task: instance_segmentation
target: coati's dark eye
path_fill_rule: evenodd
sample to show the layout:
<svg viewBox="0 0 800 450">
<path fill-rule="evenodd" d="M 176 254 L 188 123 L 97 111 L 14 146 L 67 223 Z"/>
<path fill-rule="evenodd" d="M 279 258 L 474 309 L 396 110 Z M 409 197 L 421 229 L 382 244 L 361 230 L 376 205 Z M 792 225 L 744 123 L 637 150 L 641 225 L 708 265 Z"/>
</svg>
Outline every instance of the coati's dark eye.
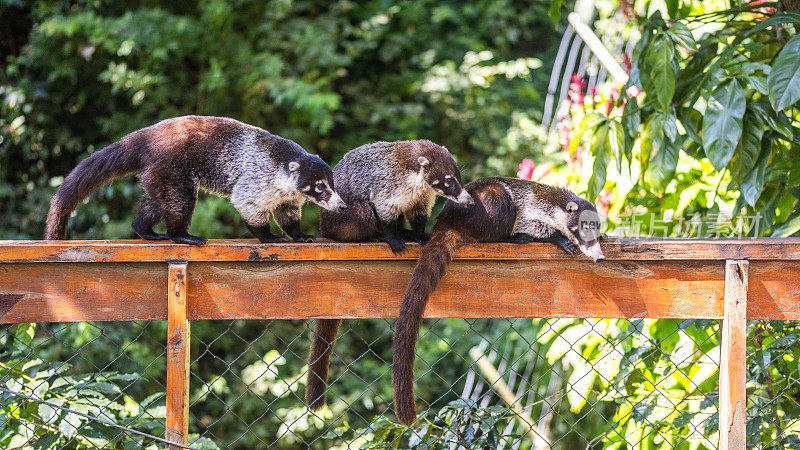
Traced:
<svg viewBox="0 0 800 450">
<path fill-rule="evenodd" d="M 317 181 L 316 184 L 315 191 L 319 193 L 321 193 L 325 188 L 325 184 L 321 181 Z"/>
</svg>

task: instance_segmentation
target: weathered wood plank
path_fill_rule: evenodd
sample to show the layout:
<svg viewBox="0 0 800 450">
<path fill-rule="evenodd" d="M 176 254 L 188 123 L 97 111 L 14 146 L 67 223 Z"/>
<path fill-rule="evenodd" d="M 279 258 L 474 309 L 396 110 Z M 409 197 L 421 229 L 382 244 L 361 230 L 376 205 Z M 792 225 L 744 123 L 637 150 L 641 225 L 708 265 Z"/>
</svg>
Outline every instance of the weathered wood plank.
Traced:
<svg viewBox="0 0 800 450">
<path fill-rule="evenodd" d="M 57 322 L 100 320 L 165 320 L 167 316 L 167 304 L 163 288 L 167 283 L 167 264 L 127 263 L 99 264 L 82 263 L 57 264 L 36 263 L 32 264 L 0 264 L 0 323 Z"/>
<path fill-rule="evenodd" d="M 724 261 L 607 261 L 599 263 L 584 261 L 498 261 L 454 260 L 432 298 L 425 314 L 429 317 L 578 317 L 723 318 Z M 251 263 L 191 262 L 188 319 L 301 318 L 328 317 L 355 318 L 395 318 L 414 264 L 413 261 L 300 261 Z M 0 323 L 101 320 L 166 320 L 167 301 L 160 301 L 167 278 L 167 263 L 51 264 L 0 264 Z M 750 264 L 748 319 L 800 320 L 800 264 L 786 261 L 761 261 Z"/>
<path fill-rule="evenodd" d="M 394 256 L 385 243 L 341 243 L 325 240 L 313 244 L 295 243 L 261 244 L 254 240 L 213 240 L 201 247 L 177 244 L 161 241 L 124 240 L 120 241 L 0 241 L 0 263 L 73 262 L 163 262 L 179 260 L 194 261 L 285 261 L 308 260 L 416 260 L 419 254 L 419 245 L 411 244 L 407 253 L 400 257 Z M 716 260 L 737 259 L 760 260 L 800 260 L 800 239 L 682 239 L 610 238 L 602 247 L 608 260 L 633 260 L 637 261 L 660 260 Z M 550 244 L 514 244 L 493 243 L 462 245 L 455 254 L 455 259 L 531 260 L 541 259 L 574 260 L 582 257 L 569 256 Z"/>
<path fill-rule="evenodd" d="M 744 450 L 746 445 L 746 426 L 745 422 L 746 392 L 746 315 L 748 299 L 748 261 L 732 261 L 726 261 L 724 307 L 724 317 L 722 323 L 721 353 L 719 387 L 720 448 L 735 450 Z"/>
<path fill-rule="evenodd" d="M 168 309 L 167 354 L 166 419 L 166 440 L 186 445 L 188 441 L 189 385 L 190 345 L 190 326 L 187 316 L 187 263 L 170 263 L 169 268 L 167 297 Z M 181 448 L 177 446 L 166 445 L 167 450 Z"/>
</svg>

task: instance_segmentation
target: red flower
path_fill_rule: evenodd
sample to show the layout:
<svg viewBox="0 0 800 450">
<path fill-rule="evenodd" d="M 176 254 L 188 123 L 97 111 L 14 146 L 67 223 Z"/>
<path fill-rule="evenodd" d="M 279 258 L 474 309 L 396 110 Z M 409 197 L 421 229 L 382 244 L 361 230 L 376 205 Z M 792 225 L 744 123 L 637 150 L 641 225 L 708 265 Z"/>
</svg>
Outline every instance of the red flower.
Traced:
<svg viewBox="0 0 800 450">
<path fill-rule="evenodd" d="M 519 165 L 519 170 L 516 177 L 523 179 L 528 180 L 532 179 L 533 172 L 535 168 L 535 163 L 531 159 L 525 158 Z"/>
</svg>

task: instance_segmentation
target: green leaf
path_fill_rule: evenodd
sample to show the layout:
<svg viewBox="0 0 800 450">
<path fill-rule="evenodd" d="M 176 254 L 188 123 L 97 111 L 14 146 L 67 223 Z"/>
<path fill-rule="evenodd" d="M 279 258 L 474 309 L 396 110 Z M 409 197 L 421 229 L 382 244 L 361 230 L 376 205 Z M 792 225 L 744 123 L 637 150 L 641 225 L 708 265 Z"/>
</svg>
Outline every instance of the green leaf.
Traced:
<svg viewBox="0 0 800 450">
<path fill-rule="evenodd" d="M 770 96 L 770 100 L 776 111 L 781 111 L 795 104 L 800 98 L 800 35 L 795 35 L 786 44 L 778 55 L 773 65 L 767 80 Z"/>
<path fill-rule="evenodd" d="M 641 115 L 636 98 L 629 98 L 627 101 L 623 110 L 622 119 L 622 128 L 624 132 L 624 153 L 630 165 L 632 157 L 632 152 L 636 137 L 638 136 L 641 122 Z"/>
<path fill-rule="evenodd" d="M 645 55 L 649 75 L 659 104 L 665 109 L 669 109 L 675 89 L 675 74 L 672 64 L 672 60 L 674 56 L 674 45 L 671 39 L 665 33 L 658 33 L 653 40 Z"/>
<path fill-rule="evenodd" d="M 81 424 L 81 417 L 71 413 L 65 413 L 64 418 L 60 422 L 58 428 L 66 437 L 71 438 L 75 433 L 78 428 Z"/>
<path fill-rule="evenodd" d="M 563 0 L 551 0 L 548 12 L 548 14 L 551 19 L 556 25 L 559 23 L 561 16 L 561 9 L 563 4 Z"/>
<path fill-rule="evenodd" d="M 59 435 L 55 433 L 46 433 L 37 439 L 32 448 L 35 450 L 42 449 L 48 449 L 55 448 L 57 442 L 59 438 Z"/>
<path fill-rule="evenodd" d="M 662 145 L 657 150 L 651 159 L 646 176 L 646 180 L 651 187 L 660 192 L 667 186 L 672 179 L 676 168 L 679 156 L 679 151 L 677 147 L 668 142 L 662 140 Z"/>
<path fill-rule="evenodd" d="M 608 165 L 611 158 L 611 147 L 608 141 L 610 132 L 608 123 L 606 122 L 599 126 L 591 146 L 591 152 L 594 157 L 593 171 L 592 176 L 589 182 L 588 191 L 589 198 L 595 199 L 604 186 L 606 181 Z"/>
<path fill-rule="evenodd" d="M 755 166 L 761 151 L 761 143 L 764 130 L 764 123 L 760 116 L 751 109 L 747 108 L 743 120 L 742 133 L 742 137 L 737 150 L 737 178 L 740 183 L 744 176 L 752 170 Z M 754 203 L 748 203 L 754 207 Z"/>
<path fill-rule="evenodd" d="M 36 324 L 34 323 L 24 323 L 16 325 L 14 344 L 15 348 L 22 351 L 30 350 L 35 334 Z"/>
<path fill-rule="evenodd" d="M 754 33 L 762 31 L 779 24 L 800 23 L 800 12 L 785 12 L 772 17 L 760 23 L 748 31 L 743 37 L 746 37 Z"/>
<path fill-rule="evenodd" d="M 668 28 L 668 33 L 675 43 L 689 50 L 696 50 L 697 44 L 691 32 L 684 22 L 677 21 Z"/>
<path fill-rule="evenodd" d="M 766 77 L 752 75 L 754 76 L 749 76 L 745 77 L 745 81 L 754 89 L 760 93 L 764 95 L 768 95 L 768 86 Z"/>
<path fill-rule="evenodd" d="M 756 112 L 772 129 L 788 139 L 793 140 L 793 133 L 790 121 L 786 115 L 782 112 L 776 112 L 769 103 L 763 102 L 754 102 L 747 106 Z"/>
<path fill-rule="evenodd" d="M 570 154 L 574 153 L 578 146 L 581 144 L 584 134 L 589 131 L 595 129 L 599 123 L 606 119 L 602 114 L 595 112 L 586 115 L 582 118 L 570 143 Z"/>
<path fill-rule="evenodd" d="M 792 219 L 789 220 L 774 230 L 771 236 L 774 237 L 787 237 L 791 236 L 800 231 L 800 214 Z"/>
<path fill-rule="evenodd" d="M 741 184 L 741 191 L 747 203 L 753 207 L 761 194 L 766 178 L 766 168 L 771 155 L 772 145 L 772 138 L 766 137 L 762 140 L 760 154 L 754 168 L 743 177 Z"/>
<path fill-rule="evenodd" d="M 742 134 L 742 124 L 746 103 L 744 92 L 739 83 L 734 80 L 725 82 L 713 91 L 709 99 L 703 121 L 703 145 L 705 152 L 713 166 L 718 170 L 724 169 L 731 159 Z"/>
</svg>

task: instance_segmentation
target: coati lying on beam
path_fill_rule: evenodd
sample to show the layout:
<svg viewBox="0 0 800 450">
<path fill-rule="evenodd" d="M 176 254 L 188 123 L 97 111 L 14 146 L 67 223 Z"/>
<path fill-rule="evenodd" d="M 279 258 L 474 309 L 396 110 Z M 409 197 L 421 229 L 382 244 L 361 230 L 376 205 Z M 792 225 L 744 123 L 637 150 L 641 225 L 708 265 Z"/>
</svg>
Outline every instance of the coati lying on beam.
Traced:
<svg viewBox="0 0 800 450">
<path fill-rule="evenodd" d="M 396 324 L 393 346 L 393 378 L 395 409 L 399 421 L 409 426 L 416 418 L 413 385 L 413 372 L 416 344 L 423 313 L 429 298 L 443 275 L 458 244 L 466 242 L 551 242 L 570 254 L 584 253 L 595 261 L 605 259 L 598 241 L 600 237 L 599 219 L 594 205 L 567 190 L 520 179 L 508 178 L 487 178 L 474 181 L 464 186 L 477 204 L 466 208 L 448 201 L 438 218 L 429 242 L 424 246 L 407 288 Z"/>
<path fill-rule="evenodd" d="M 413 141 L 378 142 L 362 146 L 348 152 L 333 170 L 335 187 L 349 207 L 344 211 L 322 211 L 320 230 L 322 236 L 342 241 L 363 241 L 377 238 L 386 241 L 395 254 L 402 254 L 406 247 L 404 239 L 422 242 L 428 241 L 425 227 L 437 195 L 466 206 L 474 205 L 474 201 L 462 186 L 459 168 L 447 149 L 428 140 L 411 140 Z M 307 403 L 314 411 L 324 405 L 327 374 L 333 344 L 342 319 L 318 319 L 315 326 L 309 359 L 309 374 L 306 391 Z M 411 226 L 410 233 L 402 228 L 404 217 Z"/>
<path fill-rule="evenodd" d="M 131 133 L 80 162 L 66 178 L 52 200 L 47 219 L 45 240 L 64 239 L 70 214 L 80 201 L 101 185 L 119 177 L 139 172 L 144 191 L 132 228 L 143 239 L 159 240 L 170 239 L 177 243 L 203 245 L 207 238 L 187 234 L 197 196 L 198 187 L 229 197 L 250 231 L 262 242 L 276 242 L 284 238 L 271 234 L 268 215 L 272 213 L 277 223 L 294 241 L 313 242 L 314 236 L 304 234 L 300 227 L 301 206 L 307 199 L 329 210 L 345 209 L 346 205 L 335 191 L 331 168 L 317 156 L 308 153 L 293 141 L 271 134 L 264 130 L 229 118 L 198 116 L 185 116 L 165 120 Z M 152 227 L 163 219 L 166 226 L 166 234 L 155 233 Z"/>
</svg>

